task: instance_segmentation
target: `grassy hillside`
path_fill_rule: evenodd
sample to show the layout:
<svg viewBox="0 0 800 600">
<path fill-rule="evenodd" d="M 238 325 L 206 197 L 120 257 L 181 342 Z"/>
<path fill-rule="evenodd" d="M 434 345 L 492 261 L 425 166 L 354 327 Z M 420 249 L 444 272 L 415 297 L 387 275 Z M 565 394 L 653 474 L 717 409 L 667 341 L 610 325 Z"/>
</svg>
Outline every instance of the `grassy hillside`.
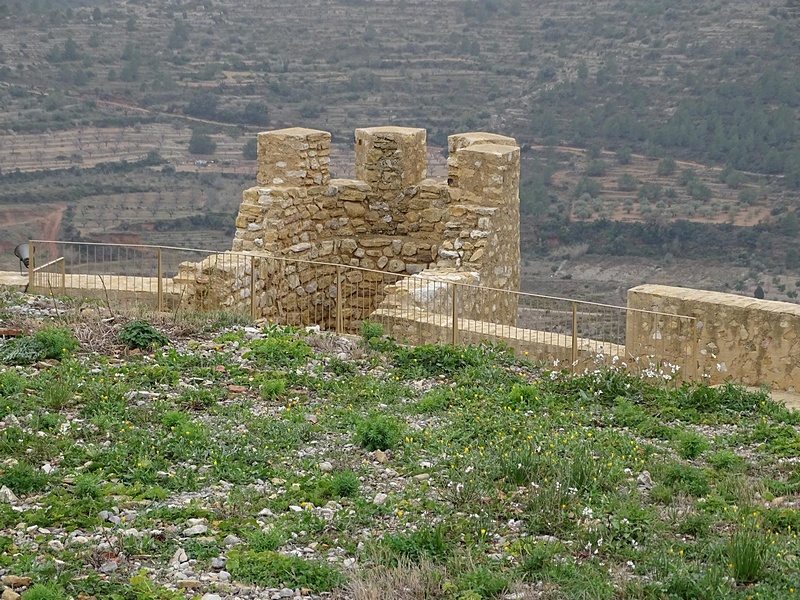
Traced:
<svg viewBox="0 0 800 600">
<path fill-rule="evenodd" d="M 731 245 L 727 254 L 751 257 L 749 267 L 775 277 L 800 266 L 798 248 L 785 249 L 782 236 L 797 238 L 797 191 L 800 186 L 800 41 L 796 0 L 669 1 L 637 0 L 594 1 L 404 0 L 318 0 L 304 3 L 246 0 L 83 2 L 40 0 L 29 2 L 0 2 L 0 170 L 4 173 L 67 170 L 80 173 L 82 192 L 62 202 L 57 193 L 35 196 L 63 214 L 61 236 L 109 240 L 131 228 L 168 227 L 176 244 L 192 245 L 199 229 L 184 228 L 186 217 L 205 218 L 197 200 L 207 193 L 210 174 L 254 180 L 253 136 L 264 128 L 303 125 L 330 130 L 334 133 L 333 171 L 342 177 L 352 173 L 352 130 L 381 123 L 427 127 L 436 176 L 443 175 L 442 151 L 448 133 L 481 128 L 517 137 L 524 149 L 522 202 L 528 216 L 524 252 L 532 253 L 575 242 L 584 221 L 648 223 L 668 226 L 678 220 L 763 229 L 766 242 L 757 246 Z M 138 170 L 133 178 L 148 182 L 141 198 L 130 198 L 130 191 L 100 190 L 95 164 L 146 159 L 150 152 L 186 179 L 153 183 L 148 172 Z M 54 220 L 22 214 L 0 242 L 10 249 L 33 232 L 51 230 Z M 222 212 L 232 217 L 240 196 L 234 186 L 214 185 Z M 0 198 L 14 207 L 33 201 L 19 189 Z M 89 207 L 126 206 L 109 217 Z M 163 213 L 149 218 L 148 208 L 158 196 Z M 220 242 L 217 225 L 208 225 L 209 239 Z M 664 254 L 664 247 L 653 245 L 648 252 Z"/>
<path fill-rule="evenodd" d="M 6 503 L 0 505 L 0 549 L 6 584 L 23 592 L 22 599 L 79 597 L 132 599 L 320 597 L 347 598 L 653 598 L 789 598 L 797 589 L 800 418 L 762 394 L 736 388 L 676 387 L 669 382 L 606 369 L 574 375 L 516 357 L 499 347 L 400 347 L 369 325 L 359 340 L 268 325 L 249 326 L 233 315 L 178 315 L 149 324 L 93 309 L 5 296 L 2 323 L 36 333 L 1 344 L 0 479 Z M 59 316 L 58 328 L 37 321 L 48 314 Z"/>
</svg>

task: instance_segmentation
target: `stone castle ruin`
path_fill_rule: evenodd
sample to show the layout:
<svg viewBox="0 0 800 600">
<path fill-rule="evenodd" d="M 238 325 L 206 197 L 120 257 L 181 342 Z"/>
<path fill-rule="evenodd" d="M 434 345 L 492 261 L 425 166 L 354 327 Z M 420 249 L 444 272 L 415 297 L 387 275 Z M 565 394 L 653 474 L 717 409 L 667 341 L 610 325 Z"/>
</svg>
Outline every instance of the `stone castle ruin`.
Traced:
<svg viewBox="0 0 800 600">
<path fill-rule="evenodd" d="M 231 252 L 212 255 L 199 263 L 183 263 L 175 282 L 185 287 L 184 303 L 201 309 L 254 307 L 254 316 L 300 325 L 317 325 L 348 331 L 357 330 L 360 322 L 379 310 L 384 315 L 436 310 L 444 314 L 453 311 L 452 283 L 459 283 L 458 317 L 481 318 L 513 326 L 517 319 L 517 298 L 498 290 L 519 290 L 519 180 L 520 150 L 513 138 L 487 133 L 466 133 L 449 136 L 448 180 L 426 178 L 426 130 L 412 128 L 380 127 L 355 130 L 355 179 L 331 179 L 329 170 L 331 134 L 302 127 L 259 133 L 257 186 L 244 191 Z M 402 319 L 394 319 L 392 334 L 403 338 Z M 480 302 L 469 290 L 484 287 Z"/>
</svg>

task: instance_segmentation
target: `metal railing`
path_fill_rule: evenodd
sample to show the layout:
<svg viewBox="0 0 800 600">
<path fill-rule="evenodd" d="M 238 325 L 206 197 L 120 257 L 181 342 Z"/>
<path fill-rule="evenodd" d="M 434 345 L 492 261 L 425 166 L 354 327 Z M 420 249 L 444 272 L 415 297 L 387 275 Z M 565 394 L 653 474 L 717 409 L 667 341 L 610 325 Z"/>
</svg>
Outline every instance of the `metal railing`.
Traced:
<svg viewBox="0 0 800 600">
<path fill-rule="evenodd" d="M 419 274 L 395 273 L 342 264 L 331 251 L 307 248 L 310 255 L 300 258 L 249 253 L 219 252 L 175 247 L 33 240 L 30 244 L 29 291 L 94 297 L 123 308 L 144 303 L 157 310 L 193 309 L 200 310 L 223 309 L 248 313 L 253 318 L 294 326 L 318 325 L 321 329 L 356 334 L 365 318 L 383 324 L 388 334 L 408 344 L 501 342 L 530 357 L 579 370 L 602 364 L 615 364 L 660 377 L 688 380 L 696 379 L 696 322 L 695 318 L 582 301 L 483 287 L 468 273 L 439 272 L 434 268 Z"/>
</svg>

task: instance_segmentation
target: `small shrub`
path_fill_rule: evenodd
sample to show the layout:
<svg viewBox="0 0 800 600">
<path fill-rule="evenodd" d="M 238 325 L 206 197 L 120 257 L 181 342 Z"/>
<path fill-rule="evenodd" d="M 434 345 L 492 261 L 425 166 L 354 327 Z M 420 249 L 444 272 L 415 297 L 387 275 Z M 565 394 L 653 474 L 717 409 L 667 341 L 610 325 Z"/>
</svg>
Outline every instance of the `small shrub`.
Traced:
<svg viewBox="0 0 800 600">
<path fill-rule="evenodd" d="M 74 398 L 74 390 L 72 385 L 63 381 L 55 380 L 49 382 L 42 391 L 42 396 L 46 407 L 51 410 L 59 411 L 68 405 Z"/>
<path fill-rule="evenodd" d="M 40 345 L 32 337 L 21 337 L 4 342 L 0 347 L 0 363 L 7 365 L 27 365 L 39 360 L 42 354 Z"/>
<path fill-rule="evenodd" d="M 362 340 L 366 345 L 371 346 L 382 338 L 385 334 L 384 328 L 380 323 L 376 323 L 365 320 L 360 324 L 360 333 Z"/>
<path fill-rule="evenodd" d="M 465 598 L 486 599 L 499 597 L 501 594 L 509 589 L 509 582 L 503 575 L 490 570 L 485 567 L 480 567 L 475 570 L 461 575 L 458 579 L 457 586 L 461 592 L 467 592 L 459 597 Z"/>
<path fill-rule="evenodd" d="M 25 379 L 12 371 L 6 371 L 0 375 L 0 397 L 6 398 L 15 394 L 21 391 L 24 389 L 25 383 Z"/>
<path fill-rule="evenodd" d="M 184 390 L 176 401 L 180 406 L 188 410 L 202 410 L 210 408 L 217 404 L 218 398 L 214 391 L 205 389 L 198 390 Z"/>
<path fill-rule="evenodd" d="M 401 436 L 401 427 L 397 420 L 392 417 L 383 415 L 371 415 L 362 421 L 357 427 L 355 438 L 356 442 L 368 451 L 383 450 L 394 448 L 400 440 Z"/>
<path fill-rule="evenodd" d="M 504 454 L 497 463 L 498 475 L 503 478 L 508 482 L 516 486 L 524 486 L 545 478 L 548 473 L 548 463 L 539 453 L 535 453 L 530 447 L 524 447 Z"/>
<path fill-rule="evenodd" d="M 723 450 L 707 456 L 706 460 L 710 466 L 719 471 L 724 472 L 740 472 L 746 470 L 746 464 L 744 460 L 733 452 L 729 450 Z"/>
<path fill-rule="evenodd" d="M 42 471 L 25 462 L 21 462 L 9 468 L 9 469 L 0 475 L 0 486 L 5 485 L 16 494 L 23 495 L 42 491 L 46 489 L 49 482 L 49 477 Z"/>
<path fill-rule="evenodd" d="M 263 552 L 276 551 L 287 539 L 286 535 L 277 527 L 273 527 L 267 531 L 258 530 L 247 536 L 248 544 L 251 550 L 255 552 Z"/>
<path fill-rule="evenodd" d="M 336 357 L 332 357 L 326 365 L 325 370 L 339 376 L 345 376 L 354 375 L 356 372 L 356 368 L 354 364 L 340 359 Z"/>
<path fill-rule="evenodd" d="M 679 525 L 678 529 L 679 533 L 696 537 L 704 536 L 709 533 L 712 520 L 711 515 L 700 513 L 696 513 L 685 516 Z"/>
<path fill-rule="evenodd" d="M 52 584 L 36 584 L 22 593 L 21 600 L 66 600 L 66 597 L 59 588 Z"/>
<path fill-rule="evenodd" d="M 740 584 L 749 584 L 759 581 L 764 575 L 767 569 L 767 555 L 769 548 L 769 542 L 761 530 L 750 527 L 744 526 L 733 534 L 727 545 L 727 555 L 734 579 Z"/>
<path fill-rule="evenodd" d="M 61 359 L 76 351 L 79 347 L 79 343 L 70 330 L 66 328 L 54 327 L 47 327 L 36 332 L 33 337 L 41 345 L 44 359 Z"/>
<path fill-rule="evenodd" d="M 488 362 L 481 347 L 469 346 L 464 347 L 448 345 L 426 345 L 406 349 L 400 348 L 395 355 L 395 363 L 399 370 L 404 371 L 403 376 L 412 378 L 445 375 L 452 376 L 460 373 L 470 368 L 484 365 Z"/>
<path fill-rule="evenodd" d="M 403 559 L 417 564 L 425 559 L 435 562 L 441 562 L 451 554 L 452 548 L 448 541 L 443 526 L 432 527 L 422 527 L 410 533 L 385 534 L 380 543 L 381 547 L 389 550 L 392 556 L 388 562 L 392 563 L 400 563 Z"/>
<path fill-rule="evenodd" d="M 102 493 L 101 480 L 99 476 L 92 474 L 84 474 L 79 476 L 75 479 L 74 492 L 77 497 L 87 499 L 96 499 L 100 497 Z"/>
<path fill-rule="evenodd" d="M 37 424 L 36 428 L 40 431 L 51 432 L 57 428 L 60 422 L 60 418 L 58 414 L 52 413 L 45 413 L 40 415 L 39 415 Z"/>
<path fill-rule="evenodd" d="M 551 564 L 559 549 L 559 545 L 554 543 L 546 543 L 542 542 L 536 544 L 527 550 L 521 560 L 519 570 L 524 580 L 529 581 L 538 581 L 542 579 L 541 574 Z"/>
<path fill-rule="evenodd" d="M 145 350 L 157 348 L 168 344 L 169 340 L 166 336 L 158 331 L 149 323 L 143 320 L 135 320 L 127 323 L 122 327 L 118 336 L 119 340 L 129 348 Z"/>
<path fill-rule="evenodd" d="M 303 587 L 315 592 L 331 591 L 343 583 L 343 577 L 341 573 L 328 565 L 291 556 L 285 556 L 272 551 L 259 552 L 231 550 L 228 554 L 226 568 L 234 580 L 263 586 L 280 588 L 285 587 L 295 588 Z"/>
<path fill-rule="evenodd" d="M 692 460 L 698 457 L 709 448 L 709 442 L 705 437 L 695 432 L 688 431 L 681 434 L 679 438 L 679 442 L 677 451 L 680 457 L 687 460 Z"/>
<path fill-rule="evenodd" d="M 695 497 L 701 497 L 707 494 L 710 490 L 707 476 L 705 472 L 696 468 L 679 464 L 671 464 L 666 468 L 663 478 L 663 483 L 677 491 L 683 491 Z"/>
<path fill-rule="evenodd" d="M 190 420 L 190 416 L 181 411 L 168 411 L 161 417 L 161 425 L 168 429 L 177 428 L 183 428 Z"/>
<path fill-rule="evenodd" d="M 285 379 L 271 379 L 263 382 L 260 388 L 260 394 L 263 399 L 268 400 L 279 398 L 282 395 L 286 388 L 287 383 Z"/>
<path fill-rule="evenodd" d="M 331 485 L 334 493 L 339 497 L 353 497 L 357 493 L 360 486 L 360 481 L 357 475 L 353 471 L 345 470 L 333 474 L 331 478 Z"/>
<path fill-rule="evenodd" d="M 643 423 L 648 419 L 648 415 L 644 409 L 625 398 L 621 397 L 617 397 L 616 401 L 616 405 L 613 410 L 613 414 L 615 421 L 619 423 L 622 427 L 635 427 Z"/>
</svg>

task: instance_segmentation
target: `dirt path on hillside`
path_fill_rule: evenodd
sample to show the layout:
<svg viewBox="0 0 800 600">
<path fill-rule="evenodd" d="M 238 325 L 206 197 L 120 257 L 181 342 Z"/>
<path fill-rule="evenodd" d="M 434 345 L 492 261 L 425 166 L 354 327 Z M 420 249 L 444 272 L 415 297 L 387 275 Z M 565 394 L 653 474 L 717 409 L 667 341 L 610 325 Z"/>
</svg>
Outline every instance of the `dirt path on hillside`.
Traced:
<svg viewBox="0 0 800 600">
<path fill-rule="evenodd" d="M 122 102 L 96 99 L 92 98 L 98 105 L 103 106 L 134 111 L 153 116 L 167 116 L 202 123 L 219 126 L 230 127 L 243 127 L 247 132 L 250 128 L 239 124 L 222 122 L 194 117 L 176 113 L 158 113 L 136 105 Z"/>
</svg>

